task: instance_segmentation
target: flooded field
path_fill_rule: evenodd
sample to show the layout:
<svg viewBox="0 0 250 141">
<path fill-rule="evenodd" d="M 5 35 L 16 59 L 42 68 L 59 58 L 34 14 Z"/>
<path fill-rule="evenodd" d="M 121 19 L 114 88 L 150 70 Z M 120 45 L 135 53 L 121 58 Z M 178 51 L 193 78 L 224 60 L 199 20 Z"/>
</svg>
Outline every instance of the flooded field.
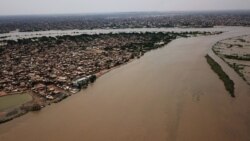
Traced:
<svg viewBox="0 0 250 141">
<path fill-rule="evenodd" d="M 19 106 L 27 102 L 32 100 L 32 97 L 30 95 L 26 94 L 18 94 L 14 95 L 11 95 L 0 97 L 0 111 L 10 108 L 14 108 Z"/>
<path fill-rule="evenodd" d="M 244 80 L 250 84 L 250 35 L 246 35 L 242 36 L 236 37 L 226 39 L 219 42 L 213 47 L 213 49 L 215 52 L 217 54 L 237 72 Z"/>
<path fill-rule="evenodd" d="M 26 115 L 7 123 L 0 125 L 0 140 L 7 141 L 25 140 L 26 141 L 43 141 L 47 140 L 60 141 L 76 140 L 95 141 L 185 141 L 223 141 L 250 141 L 250 87 L 240 77 L 237 73 L 211 51 L 211 47 L 217 42 L 224 39 L 241 35 L 250 34 L 250 28 L 236 27 L 228 27 L 223 30 L 228 31 L 220 35 L 195 37 L 191 38 L 181 38 L 173 41 L 163 48 L 146 53 L 143 57 L 128 64 L 113 70 L 99 78 L 95 83 L 88 88 L 58 104 L 49 106 L 40 112 L 30 113 Z M 215 73 L 211 70 L 204 57 L 208 53 L 216 60 L 235 83 L 235 92 L 236 98 L 230 97 L 224 87 L 222 82 Z"/>
</svg>

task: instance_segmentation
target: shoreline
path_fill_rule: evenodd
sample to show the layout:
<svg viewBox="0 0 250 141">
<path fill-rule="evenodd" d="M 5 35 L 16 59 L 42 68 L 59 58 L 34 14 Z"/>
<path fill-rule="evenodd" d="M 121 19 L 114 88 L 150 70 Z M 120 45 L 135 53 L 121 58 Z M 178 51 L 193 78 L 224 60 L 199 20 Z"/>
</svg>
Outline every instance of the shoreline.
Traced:
<svg viewBox="0 0 250 141">
<path fill-rule="evenodd" d="M 32 100 L 21 105 L 20 106 L 13 109 L 10 109 L 10 111 L 6 110 L 7 112 L 1 117 L 0 118 L 0 123 L 4 123 L 21 116 L 31 111 L 38 111 L 50 104 L 57 103 L 63 100 L 72 95 L 77 94 L 83 89 L 87 88 L 89 83 L 94 83 L 95 79 L 93 82 L 87 80 L 87 84 L 82 85 L 81 88 L 80 88 L 73 92 L 68 90 L 66 90 L 57 86 L 54 86 L 54 88 L 58 89 L 60 94 L 60 96 L 54 98 L 49 100 L 46 96 L 42 98 L 42 96 L 37 94 L 31 90 L 27 91 L 29 95 L 33 96 L 32 97 Z M 209 32 L 206 34 L 205 30 L 204 33 L 200 32 L 197 31 L 197 33 L 189 36 L 180 36 L 176 38 L 169 38 L 168 42 L 163 42 L 163 44 L 158 44 L 160 45 L 155 44 L 150 50 L 142 51 L 136 56 L 127 60 L 120 64 L 116 65 L 113 66 L 108 69 L 104 69 L 96 73 L 92 74 L 95 78 L 96 79 L 104 75 L 112 70 L 127 64 L 137 59 L 138 59 L 146 53 L 151 51 L 154 50 L 164 47 L 172 41 L 177 39 L 180 38 L 186 38 L 200 36 L 214 35 L 222 33 L 223 32 L 218 31 L 214 32 Z"/>
<path fill-rule="evenodd" d="M 36 99 L 40 98 L 33 92 L 27 92 L 32 98 L 32 100 L 22 104 L 22 105 L 19 106 L 14 108 L 5 109 L 4 111 L 0 111 L 0 124 L 2 124 L 10 121 L 14 119 L 24 115 L 30 112 L 35 111 L 39 111 L 48 106 L 54 103 L 55 104 L 73 95 L 78 94 L 79 94 L 81 90 L 87 89 L 89 84 L 87 86 L 80 89 L 76 93 L 68 92 L 68 96 L 65 97 L 61 99 L 57 100 L 53 102 L 43 101 L 45 102 L 40 105 L 39 106 L 41 107 L 38 107 L 36 100 Z M 142 56 L 133 58 L 126 62 L 117 66 L 115 66 L 109 69 L 105 69 L 100 71 L 100 72 L 94 74 L 92 74 L 96 76 L 96 80 L 97 79 L 115 69 L 121 67 L 138 59 L 148 52 L 145 52 Z M 9 116 L 7 116 L 9 112 L 10 113 L 14 112 L 17 111 L 16 114 Z M 157 48 L 155 49 L 161 48 L 167 45 L 168 43 Z M 7 94 L 5 95 L 0 97 L 11 96 Z M 12 94 L 15 95 L 19 95 L 20 93 L 18 94 Z M 2 114 L 6 113 L 5 114 L 5 115 Z M 172 40 L 169 42 L 170 43 Z M 28 106 L 28 111 L 27 109 Z M 153 50 L 155 50 L 154 48 Z M 7 110 L 7 114 L 6 112 Z"/>
</svg>

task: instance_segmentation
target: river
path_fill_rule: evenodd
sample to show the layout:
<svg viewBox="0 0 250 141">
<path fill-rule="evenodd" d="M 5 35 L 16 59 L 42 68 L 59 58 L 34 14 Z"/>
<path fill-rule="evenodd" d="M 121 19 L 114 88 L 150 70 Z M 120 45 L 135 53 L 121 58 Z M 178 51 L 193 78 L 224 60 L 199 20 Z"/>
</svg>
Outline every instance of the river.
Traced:
<svg viewBox="0 0 250 141">
<path fill-rule="evenodd" d="M 227 65 L 211 52 L 212 45 L 218 41 L 227 38 L 240 35 L 250 34 L 250 28 L 236 27 L 226 27 L 226 32 L 220 35 L 194 37 L 190 38 L 181 38 L 173 41 L 164 47 L 147 53 L 139 59 L 113 70 L 97 79 L 95 83 L 79 93 L 59 103 L 49 106 L 38 112 L 29 113 L 10 122 L 0 125 L 0 141 L 15 141 L 19 140 L 30 141 L 77 141 L 81 140 L 88 141 L 194 141 L 250 141 L 250 90 L 248 85 L 230 68 Z M 211 70 L 204 57 L 207 53 L 211 54 L 226 70 L 229 75 L 236 82 L 236 98 L 232 98 L 225 89 L 223 83 L 213 71 Z"/>
<path fill-rule="evenodd" d="M 14 32 L 0 34 L 0 41 L 3 40 L 14 40 L 26 38 L 40 37 L 44 36 L 48 36 L 53 37 L 67 35 L 73 35 L 88 34 L 90 35 L 95 34 L 99 34 L 118 33 L 123 33 L 142 32 L 177 32 L 196 31 L 228 31 L 229 29 L 236 28 L 234 27 L 228 27 L 218 26 L 214 28 L 138 28 L 118 29 L 102 29 L 82 30 L 77 30 L 79 29 L 71 30 L 58 30 L 40 31 L 26 32 L 12 31 Z"/>
</svg>

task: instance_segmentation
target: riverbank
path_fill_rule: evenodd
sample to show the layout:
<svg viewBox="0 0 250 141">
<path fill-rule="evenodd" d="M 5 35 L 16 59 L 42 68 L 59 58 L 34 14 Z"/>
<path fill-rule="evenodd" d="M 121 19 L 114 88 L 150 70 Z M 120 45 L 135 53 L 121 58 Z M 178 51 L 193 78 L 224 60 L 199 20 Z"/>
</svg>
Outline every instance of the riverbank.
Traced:
<svg viewBox="0 0 250 141">
<path fill-rule="evenodd" d="M 193 32 L 175 33 L 128 33 L 114 34 L 92 35 L 66 36 L 58 37 L 57 38 L 45 37 L 29 39 L 25 39 L 16 41 L 7 41 L 7 47 L 2 50 L 2 60 L 6 60 L 7 52 L 13 53 L 24 52 L 18 49 L 19 46 L 27 46 L 27 49 L 33 48 L 35 49 L 30 51 L 33 52 L 31 56 L 33 61 L 32 64 L 37 64 L 29 67 L 34 69 L 34 72 L 28 71 L 24 68 L 11 68 L 12 72 L 7 72 L 9 64 L 17 63 L 15 62 L 11 62 L 4 64 L 3 73 L 7 73 L 6 74 L 0 84 L 5 85 L 4 90 L 11 91 L 29 91 L 33 98 L 33 101 L 22 105 L 18 110 L 14 109 L 4 115 L 12 114 L 3 120 L 8 122 L 9 120 L 24 114 L 30 111 L 39 110 L 44 107 L 53 103 L 57 103 L 80 90 L 82 88 L 86 88 L 89 83 L 94 83 L 89 81 L 89 76 L 91 75 L 99 77 L 112 69 L 116 68 L 144 55 L 147 52 L 153 49 L 160 48 L 164 46 L 173 40 L 182 37 L 188 37 L 200 35 L 210 35 L 219 34 L 222 32 Z M 17 61 L 24 64 L 20 66 L 27 66 L 27 56 L 22 58 L 22 54 L 15 54 L 14 61 Z M 27 81 L 17 81 L 15 83 L 9 83 L 6 78 L 13 79 L 11 73 L 15 73 Z M 58 57 L 55 51 L 50 49 L 56 49 L 63 45 L 61 55 L 63 51 L 64 56 L 60 56 L 60 59 L 53 57 Z M 77 80 L 84 78 L 84 83 L 76 87 L 71 83 Z M 43 66 L 46 67 L 58 66 L 56 68 L 44 70 L 44 72 L 35 71 Z M 37 44 L 42 44 L 47 47 L 48 50 L 34 51 L 38 48 Z M 79 58 L 86 58 L 85 62 L 81 61 L 78 64 Z M 87 43 L 87 46 L 95 46 L 92 48 L 86 47 L 83 43 Z M 49 63 L 45 58 L 51 58 Z M 57 62 L 52 62 L 53 59 L 57 59 Z M 73 49 L 69 46 L 75 45 Z M 25 78 L 22 76 L 29 76 L 29 78 Z M 36 59 L 35 57 L 37 53 L 38 57 Z M 43 51 L 45 56 L 42 57 Z M 14 71 L 18 69 L 18 73 Z M 75 70 L 72 74 L 72 69 Z"/>
<path fill-rule="evenodd" d="M 32 98 L 31 100 L 27 102 L 23 102 L 18 105 L 20 106 L 14 106 L 16 107 L 12 108 L 10 106 L 3 108 L 1 108 L 1 105 L 0 106 L 0 124 L 3 123 L 10 121 L 21 116 L 26 114 L 31 111 L 38 111 L 53 103 L 57 103 L 72 95 L 73 94 L 77 94 L 81 91 L 79 90 L 78 92 L 72 93 L 58 99 L 51 101 L 45 101 L 40 99 L 35 93 L 29 92 L 29 94 Z M 104 70 L 103 70 L 95 74 L 96 78 L 97 79 L 103 75 L 121 66 L 117 66 L 112 68 Z M 0 105 L 1 103 L 1 98 L 5 97 L 23 95 L 21 94 L 5 94 L 1 96 L 0 95 Z M 136 59 L 133 59 L 126 63 L 121 65 L 124 65 L 131 62 Z M 5 104 L 7 102 L 9 102 L 4 100 Z M 88 87 L 83 87 L 86 88 Z"/>
<path fill-rule="evenodd" d="M 9 108 L 11 107 L 6 108 L 3 110 L 0 109 L 0 124 L 8 122 L 14 119 L 24 115 L 28 113 L 29 112 L 35 111 L 39 111 L 51 104 L 60 102 L 61 101 L 74 94 L 78 94 L 81 90 L 81 89 L 85 89 L 88 87 L 86 86 L 80 86 L 82 87 L 78 90 L 73 92 L 66 92 L 66 91 L 61 89 L 60 92 L 65 91 L 63 92 L 68 94 L 65 94 L 56 99 L 50 100 L 50 101 L 42 99 L 37 94 L 33 92 L 29 92 L 29 94 L 32 98 L 32 100 L 22 104 L 19 105 L 21 106 L 17 106 L 14 108 Z M 97 79 L 102 76 L 111 71 L 126 64 L 131 62 L 136 59 L 132 59 L 127 62 L 118 66 L 116 66 L 112 68 L 103 70 L 95 74 L 96 78 Z M 8 94 L 4 93 L 0 98 L 2 97 L 6 97 L 14 95 L 21 95 L 19 94 Z M 136 58 L 137 59 L 140 57 Z"/>
</svg>

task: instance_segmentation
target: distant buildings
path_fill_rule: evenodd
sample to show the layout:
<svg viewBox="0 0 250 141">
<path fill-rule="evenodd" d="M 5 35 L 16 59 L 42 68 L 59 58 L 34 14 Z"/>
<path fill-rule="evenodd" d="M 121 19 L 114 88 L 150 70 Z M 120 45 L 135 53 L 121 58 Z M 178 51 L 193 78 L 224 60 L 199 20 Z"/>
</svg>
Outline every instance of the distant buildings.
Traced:
<svg viewBox="0 0 250 141">
<path fill-rule="evenodd" d="M 113 29 L 122 28 L 150 28 L 173 27 L 202 27 L 225 26 L 250 26 L 250 11 L 223 11 L 219 12 L 183 12 L 169 13 L 165 12 L 139 13 L 131 13 L 99 15 L 88 15 L 62 16 L 57 16 L 25 17 L 26 18 L 18 17 L 13 18 L 11 17 L 0 17 L 0 33 L 6 33 L 18 29 L 22 32 L 23 31 L 36 31 L 55 30 L 78 29 L 100 29 L 115 28 Z"/>
</svg>

